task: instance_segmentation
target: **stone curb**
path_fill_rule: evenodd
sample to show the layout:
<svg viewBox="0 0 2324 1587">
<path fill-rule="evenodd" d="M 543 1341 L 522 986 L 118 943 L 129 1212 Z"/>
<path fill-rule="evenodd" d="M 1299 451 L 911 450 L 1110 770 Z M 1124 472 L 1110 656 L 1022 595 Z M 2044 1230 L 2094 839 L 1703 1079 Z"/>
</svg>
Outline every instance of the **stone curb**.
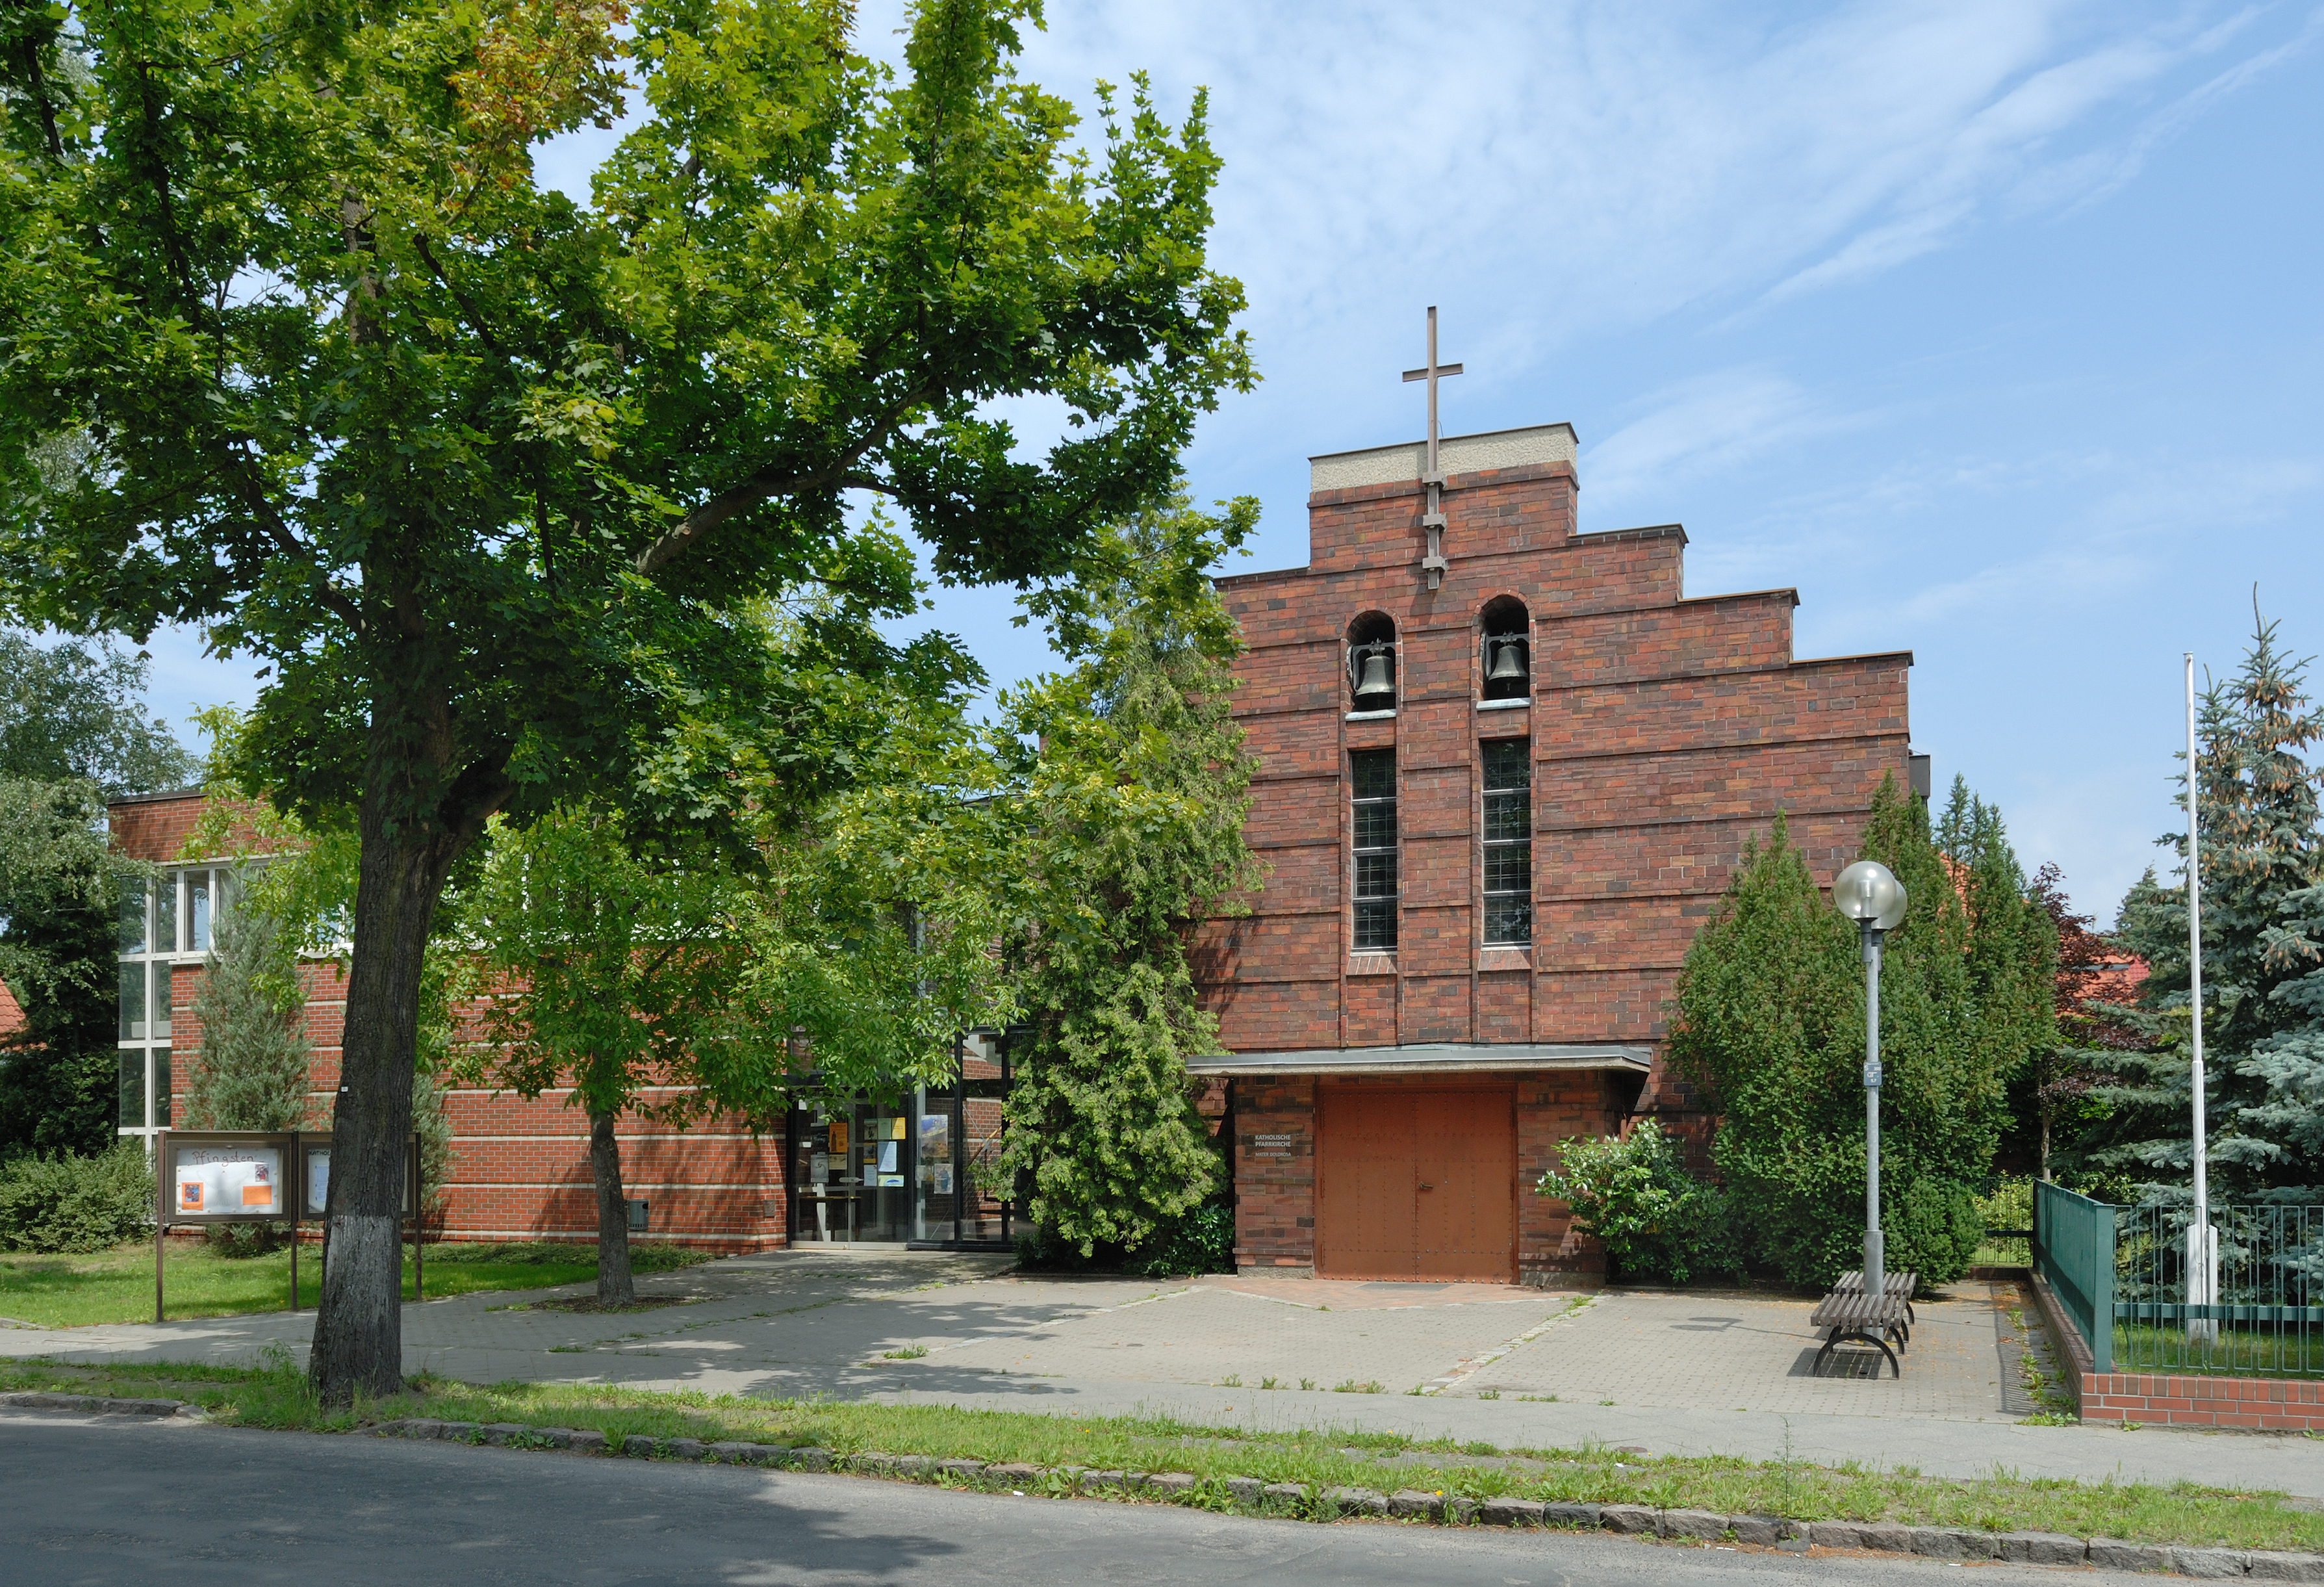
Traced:
<svg viewBox="0 0 2324 1587">
<path fill-rule="evenodd" d="M 174 1399 L 149 1398 L 128 1398 L 39 1392 L 0 1393 L 0 1407 L 55 1410 L 160 1417 L 200 1416 L 198 1408 Z"/>
<path fill-rule="evenodd" d="M 1067 1494 L 1216 1504 L 1244 1513 L 1311 1518 L 1373 1517 L 1415 1523 L 1564 1531 L 1591 1531 L 1705 1543 L 1723 1539 L 1802 1554 L 1812 1546 L 1908 1555 L 1950 1562 L 1990 1560 L 2048 1565 L 2082 1565 L 2209 1579 L 2324 1583 L 2324 1555 L 2132 1543 L 2055 1534 L 1910 1526 L 1890 1522 L 1816 1521 L 1635 1505 L 1542 1501 L 1503 1496 L 1480 1500 L 1434 1491 L 1312 1487 L 1240 1476 L 1204 1480 L 1189 1473 L 1060 1467 L 867 1452 L 845 1457 L 818 1447 L 607 1435 L 588 1430 L 413 1419 L 374 1426 L 372 1435 L 640 1458 L 853 1473 L 1009 1492 Z M 0 1404 L 62 1409 L 105 1408 L 160 1416 L 179 1408 L 175 1401 L 113 1401 L 60 1395 L 0 1395 Z"/>
</svg>

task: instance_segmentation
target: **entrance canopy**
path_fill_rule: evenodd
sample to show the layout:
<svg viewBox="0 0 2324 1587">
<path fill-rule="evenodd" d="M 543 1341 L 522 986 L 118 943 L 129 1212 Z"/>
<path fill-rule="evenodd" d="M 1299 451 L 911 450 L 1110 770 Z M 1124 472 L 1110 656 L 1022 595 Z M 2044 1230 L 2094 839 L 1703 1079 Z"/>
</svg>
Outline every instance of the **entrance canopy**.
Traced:
<svg viewBox="0 0 2324 1587">
<path fill-rule="evenodd" d="M 1381 1075 L 1562 1070 L 1618 1070 L 1646 1075 L 1651 1067 L 1652 1047 L 1632 1044 L 1435 1043 L 1381 1047 L 1225 1054 L 1188 1060 L 1185 1070 L 1193 1076 L 1226 1076 L 1278 1075 Z"/>
</svg>

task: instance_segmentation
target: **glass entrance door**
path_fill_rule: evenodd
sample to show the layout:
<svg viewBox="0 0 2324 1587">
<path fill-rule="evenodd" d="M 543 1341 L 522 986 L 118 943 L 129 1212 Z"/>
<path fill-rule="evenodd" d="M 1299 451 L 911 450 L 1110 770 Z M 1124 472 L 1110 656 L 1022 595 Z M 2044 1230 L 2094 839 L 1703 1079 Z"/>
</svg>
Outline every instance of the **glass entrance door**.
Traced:
<svg viewBox="0 0 2324 1587">
<path fill-rule="evenodd" d="M 791 1170 L 791 1238 L 794 1242 L 901 1242 L 911 1239 L 917 1144 L 910 1117 L 894 1104 L 836 1101 L 800 1102 L 794 1121 Z"/>
</svg>

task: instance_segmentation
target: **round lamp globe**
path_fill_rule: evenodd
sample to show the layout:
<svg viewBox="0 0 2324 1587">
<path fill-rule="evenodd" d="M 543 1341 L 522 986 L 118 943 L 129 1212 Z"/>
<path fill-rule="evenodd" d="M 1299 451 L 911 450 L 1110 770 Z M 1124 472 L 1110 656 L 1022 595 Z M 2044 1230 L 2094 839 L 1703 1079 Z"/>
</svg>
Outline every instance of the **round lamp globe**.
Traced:
<svg viewBox="0 0 2324 1587">
<path fill-rule="evenodd" d="M 1875 861 L 1866 860 L 1851 863 L 1836 877 L 1831 892 L 1836 908 L 1848 918 L 1870 924 L 1876 930 L 1891 930 L 1903 922 L 1906 907 L 1906 889 L 1887 868 Z"/>
</svg>

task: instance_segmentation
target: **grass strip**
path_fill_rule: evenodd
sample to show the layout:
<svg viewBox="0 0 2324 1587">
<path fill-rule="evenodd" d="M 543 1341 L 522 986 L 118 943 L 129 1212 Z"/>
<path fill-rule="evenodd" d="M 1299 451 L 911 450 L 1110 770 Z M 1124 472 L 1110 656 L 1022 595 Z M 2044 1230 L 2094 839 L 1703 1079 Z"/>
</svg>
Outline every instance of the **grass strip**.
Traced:
<svg viewBox="0 0 2324 1587">
<path fill-rule="evenodd" d="M 1975 1480 L 1925 1476 L 1915 1470 L 1693 1456 L 1636 1457 L 1603 1448 L 1519 1449 L 1342 1428 L 1259 1432 L 1156 1416 L 1059 1416 L 944 1407 L 780 1400 L 576 1385 L 514 1383 L 477 1386 L 423 1375 L 403 1394 L 337 1412 L 322 1409 L 285 1353 L 267 1367 L 246 1369 L 164 1363 L 78 1365 L 36 1361 L 0 1363 L 0 1389 L 174 1398 L 196 1404 L 217 1421 L 245 1426 L 342 1432 L 402 1416 L 594 1429 L 608 1435 L 811 1444 L 847 1456 L 870 1451 L 1053 1466 L 1185 1472 L 1205 1480 L 1240 1476 L 1324 1488 L 1411 1489 L 1480 1499 L 1504 1495 L 1554 1502 L 1628 1503 L 1741 1514 L 2113 1537 L 2140 1543 L 2324 1553 L 2324 1514 L 2290 1506 L 2282 1493 L 2024 1477 L 2002 1470 Z"/>
<path fill-rule="evenodd" d="M 0 1317 L 50 1328 L 152 1321 L 153 1300 L 153 1246 L 150 1239 L 93 1253 L 69 1255 L 0 1254 Z M 168 1317 L 183 1319 L 281 1310 L 289 1306 L 288 1247 L 257 1255 L 226 1255 L 198 1241 L 171 1240 L 166 1253 L 165 1286 Z M 429 1244 L 426 1255 L 428 1298 L 436 1299 L 476 1291 L 539 1289 L 595 1279 L 597 1267 L 593 1244 L 457 1241 Z M 666 1244 L 632 1244 L 632 1265 L 637 1272 L 665 1271 L 712 1259 L 712 1253 Z M 311 1241 L 300 1254 L 300 1304 L 312 1307 L 319 1295 L 320 1261 Z M 403 1255 L 403 1296 L 413 1299 L 413 1270 L 408 1245 Z"/>
</svg>

